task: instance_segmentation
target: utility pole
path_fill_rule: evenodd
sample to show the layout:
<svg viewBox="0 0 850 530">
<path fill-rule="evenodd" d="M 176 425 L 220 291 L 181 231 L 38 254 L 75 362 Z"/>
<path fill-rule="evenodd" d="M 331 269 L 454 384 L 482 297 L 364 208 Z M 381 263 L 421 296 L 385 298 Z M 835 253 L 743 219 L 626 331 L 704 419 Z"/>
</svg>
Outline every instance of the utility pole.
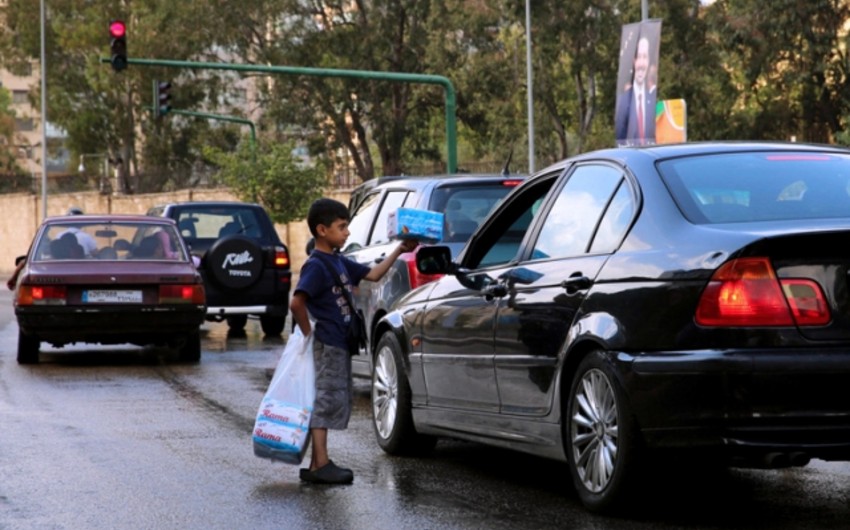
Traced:
<svg viewBox="0 0 850 530">
<path fill-rule="evenodd" d="M 528 171 L 529 175 L 533 174 L 535 169 L 535 154 L 534 131 L 533 96 L 532 48 L 531 27 L 530 0 L 526 0 L 526 46 L 527 56 L 526 60 L 527 64 L 527 104 L 528 126 Z"/>
<path fill-rule="evenodd" d="M 47 218 L 47 161 L 48 157 L 47 134 L 47 124 L 46 81 L 47 74 L 46 59 L 46 42 L 45 31 L 46 23 L 45 0 L 40 0 L 40 28 L 41 78 L 41 104 L 42 148 L 42 218 Z"/>
</svg>

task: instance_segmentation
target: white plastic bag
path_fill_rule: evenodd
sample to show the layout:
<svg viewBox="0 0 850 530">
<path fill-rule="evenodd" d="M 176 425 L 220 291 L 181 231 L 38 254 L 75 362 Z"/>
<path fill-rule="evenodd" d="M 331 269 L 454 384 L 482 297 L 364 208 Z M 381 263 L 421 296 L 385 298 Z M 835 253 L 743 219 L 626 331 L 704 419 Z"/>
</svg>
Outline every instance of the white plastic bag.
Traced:
<svg viewBox="0 0 850 530">
<path fill-rule="evenodd" d="M 259 407 L 253 432 L 254 455 L 296 465 L 300 464 L 306 451 L 309 438 L 309 426 L 315 398 L 315 373 L 313 353 L 313 334 L 306 338 L 297 325 L 289 338 L 279 361 L 270 384 Z"/>
</svg>

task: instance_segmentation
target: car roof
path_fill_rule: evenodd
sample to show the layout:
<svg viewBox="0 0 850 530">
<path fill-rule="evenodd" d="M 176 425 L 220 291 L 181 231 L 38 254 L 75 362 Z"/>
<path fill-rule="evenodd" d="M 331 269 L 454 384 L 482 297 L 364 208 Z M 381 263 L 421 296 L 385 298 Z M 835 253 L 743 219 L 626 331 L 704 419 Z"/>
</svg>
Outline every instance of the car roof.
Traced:
<svg viewBox="0 0 850 530">
<path fill-rule="evenodd" d="M 381 186 L 400 186 L 416 188 L 421 188 L 436 182 L 442 184 L 450 184 L 478 182 L 487 182 L 517 179 L 525 179 L 527 175 L 515 174 L 504 175 L 495 173 L 493 174 L 456 174 L 434 175 L 412 176 L 400 176 L 391 178 L 369 185 L 374 179 L 365 182 L 356 188 L 355 191 L 366 188 L 370 189 Z"/>
<path fill-rule="evenodd" d="M 680 157 L 718 153 L 741 153 L 766 150 L 794 152 L 805 151 L 820 152 L 827 151 L 850 155 L 850 148 L 834 145 L 790 142 L 784 141 L 752 141 L 730 140 L 728 141 L 714 141 L 692 142 L 673 144 L 656 144 L 644 146 L 633 146 L 610 148 L 581 153 L 554 163 L 536 172 L 535 174 L 549 173 L 556 170 L 561 170 L 567 165 L 574 162 L 603 159 L 614 160 L 625 166 L 637 163 L 652 163 L 665 159 Z"/>
<path fill-rule="evenodd" d="M 649 153 L 660 158 L 675 156 L 716 152 L 741 152 L 757 150 L 812 151 L 832 150 L 850 152 L 846 147 L 826 144 L 803 143 L 780 141 L 730 141 L 714 141 L 694 142 L 675 144 L 658 144 L 632 149 Z"/>
<path fill-rule="evenodd" d="M 693 142 L 674 144 L 659 144 L 636 147 L 624 147 L 607 149 L 585 153 L 575 156 L 571 160 L 578 160 L 603 156 L 615 158 L 648 157 L 659 159 L 710 153 L 730 153 L 767 150 L 788 151 L 819 151 L 828 150 L 832 151 L 850 153 L 846 147 L 823 144 L 813 144 L 777 141 L 733 141 L 715 141 Z"/>
<path fill-rule="evenodd" d="M 183 202 L 177 202 L 161 204 L 154 207 L 164 208 L 177 207 L 217 207 L 230 206 L 241 207 L 262 208 L 262 206 L 256 203 L 237 201 L 187 201 Z"/>
<path fill-rule="evenodd" d="M 44 224 L 53 224 L 73 222 L 74 223 L 93 223 L 116 222 L 131 222 L 148 223 L 175 224 L 174 219 L 166 218 L 154 217 L 138 214 L 87 214 L 85 215 L 66 215 L 49 217 L 44 220 Z"/>
</svg>

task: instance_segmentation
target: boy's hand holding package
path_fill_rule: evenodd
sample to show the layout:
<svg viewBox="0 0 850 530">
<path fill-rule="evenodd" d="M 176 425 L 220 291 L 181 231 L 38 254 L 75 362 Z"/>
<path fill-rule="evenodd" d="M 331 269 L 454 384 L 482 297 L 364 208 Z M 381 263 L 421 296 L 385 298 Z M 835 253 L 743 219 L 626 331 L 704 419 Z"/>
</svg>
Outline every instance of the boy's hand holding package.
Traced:
<svg viewBox="0 0 850 530">
<path fill-rule="evenodd" d="M 400 243 L 399 247 L 400 247 L 402 253 L 411 252 L 417 248 L 420 244 L 419 240 L 415 239 L 403 239 Z"/>
</svg>

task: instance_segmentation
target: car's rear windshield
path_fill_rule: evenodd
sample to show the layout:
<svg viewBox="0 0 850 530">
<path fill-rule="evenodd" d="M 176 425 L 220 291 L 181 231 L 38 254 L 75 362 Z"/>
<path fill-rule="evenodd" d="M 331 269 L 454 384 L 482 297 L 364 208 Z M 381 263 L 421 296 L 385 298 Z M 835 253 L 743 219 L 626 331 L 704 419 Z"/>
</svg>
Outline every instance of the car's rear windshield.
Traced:
<svg viewBox="0 0 850 530">
<path fill-rule="evenodd" d="M 176 219 L 178 228 L 181 235 L 192 247 L 197 249 L 199 244 L 207 243 L 207 247 L 221 237 L 238 234 L 247 236 L 267 243 L 271 242 L 260 219 L 257 209 L 237 206 L 211 206 L 203 207 L 181 208 Z"/>
<path fill-rule="evenodd" d="M 445 228 L 444 241 L 448 242 L 457 241 L 467 241 L 472 234 L 495 206 L 518 184 L 520 180 L 508 180 L 477 183 L 447 184 L 439 186 L 433 192 L 427 209 L 444 213 L 445 219 Z"/>
<path fill-rule="evenodd" d="M 34 261 L 74 260 L 79 259 L 120 260 L 153 260 L 186 261 L 187 258 L 173 225 L 161 223 L 117 222 L 69 222 L 49 224 L 40 234 L 35 246 Z"/>
<path fill-rule="evenodd" d="M 765 151 L 760 152 L 712 154 L 666 160 L 658 163 L 658 169 L 679 207 L 691 222 L 701 224 L 825 218 L 850 216 L 850 157 L 841 153 L 809 152 Z"/>
</svg>

